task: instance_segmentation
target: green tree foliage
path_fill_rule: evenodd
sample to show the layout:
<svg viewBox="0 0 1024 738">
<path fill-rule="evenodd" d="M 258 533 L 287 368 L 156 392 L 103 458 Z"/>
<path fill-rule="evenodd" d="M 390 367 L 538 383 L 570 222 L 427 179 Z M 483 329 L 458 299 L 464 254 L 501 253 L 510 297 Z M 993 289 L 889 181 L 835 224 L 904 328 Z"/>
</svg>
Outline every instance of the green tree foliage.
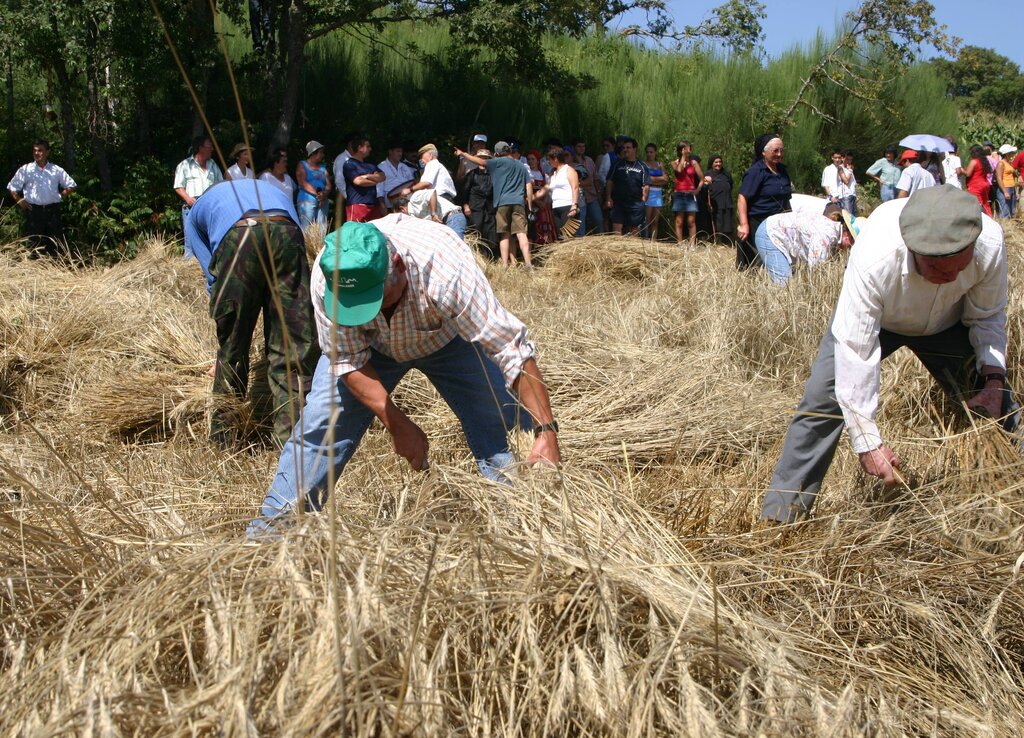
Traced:
<svg viewBox="0 0 1024 738">
<path fill-rule="evenodd" d="M 1016 63 L 991 49 L 974 46 L 966 46 L 961 48 L 955 59 L 936 59 L 932 63 L 938 73 L 945 81 L 947 94 L 968 112 L 987 112 L 999 115 L 1018 116 L 1024 113 L 1024 76 Z"/>
</svg>

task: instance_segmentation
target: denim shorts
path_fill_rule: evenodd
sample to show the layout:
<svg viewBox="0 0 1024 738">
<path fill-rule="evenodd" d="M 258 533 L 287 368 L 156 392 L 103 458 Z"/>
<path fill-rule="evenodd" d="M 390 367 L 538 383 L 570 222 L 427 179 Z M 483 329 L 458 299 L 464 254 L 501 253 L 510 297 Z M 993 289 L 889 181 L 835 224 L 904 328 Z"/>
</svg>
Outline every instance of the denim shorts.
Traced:
<svg viewBox="0 0 1024 738">
<path fill-rule="evenodd" d="M 679 212 L 696 213 L 699 209 L 695 194 L 691 192 L 674 192 L 673 197 L 672 212 Z"/>
</svg>

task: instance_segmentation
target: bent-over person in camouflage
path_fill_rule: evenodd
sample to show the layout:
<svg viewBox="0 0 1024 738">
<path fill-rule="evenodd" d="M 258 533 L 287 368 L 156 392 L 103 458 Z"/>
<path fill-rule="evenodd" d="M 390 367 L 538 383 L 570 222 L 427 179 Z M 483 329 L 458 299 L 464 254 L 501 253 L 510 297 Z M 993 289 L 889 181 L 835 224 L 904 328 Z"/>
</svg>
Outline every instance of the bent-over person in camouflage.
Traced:
<svg viewBox="0 0 1024 738">
<path fill-rule="evenodd" d="M 312 375 L 320 355 L 310 294 L 310 272 L 303 235 L 291 200 L 275 187 L 259 181 L 244 180 L 220 183 L 206 192 L 189 213 L 185 226 L 198 261 L 206 274 L 211 295 L 210 314 L 215 321 L 219 345 L 212 393 L 245 396 L 248 388 L 250 346 L 256 323 L 262 312 L 269 385 L 274 407 L 274 435 L 281 444 L 287 440 L 311 385 Z M 227 447 L 235 441 L 235 428 L 223 409 L 216 409 L 211 422 L 211 440 Z"/>
</svg>

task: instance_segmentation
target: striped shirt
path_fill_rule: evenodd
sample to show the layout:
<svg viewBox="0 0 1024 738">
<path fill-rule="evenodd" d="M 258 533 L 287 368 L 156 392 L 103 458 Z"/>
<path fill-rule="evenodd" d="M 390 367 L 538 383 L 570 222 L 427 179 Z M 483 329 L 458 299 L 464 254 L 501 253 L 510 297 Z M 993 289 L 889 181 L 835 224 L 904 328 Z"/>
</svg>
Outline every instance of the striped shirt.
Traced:
<svg viewBox="0 0 1024 738">
<path fill-rule="evenodd" d="M 369 362 L 371 347 L 401 363 L 422 358 L 442 349 L 457 336 L 479 345 L 501 370 L 510 389 L 521 372 L 523 363 L 535 355 L 536 345 L 528 339 L 526 326 L 500 304 L 469 247 L 446 226 L 401 214 L 393 214 L 372 222 L 387 238 L 404 261 L 407 269 L 408 285 L 389 322 L 380 313 L 368 323 L 356 327 L 340 326 L 331 321 L 325 310 L 326 279 L 318 257 L 312 271 L 311 292 L 321 346 L 332 362 L 332 374 L 341 376 L 361 368 Z"/>
</svg>

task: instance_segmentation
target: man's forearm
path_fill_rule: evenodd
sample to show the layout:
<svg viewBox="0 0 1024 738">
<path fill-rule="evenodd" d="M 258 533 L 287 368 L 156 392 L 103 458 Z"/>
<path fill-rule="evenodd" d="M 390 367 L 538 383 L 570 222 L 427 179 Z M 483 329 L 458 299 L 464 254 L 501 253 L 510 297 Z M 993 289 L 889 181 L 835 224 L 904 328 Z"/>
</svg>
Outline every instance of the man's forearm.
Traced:
<svg viewBox="0 0 1024 738">
<path fill-rule="evenodd" d="M 393 402 L 372 364 L 368 363 L 362 367 L 346 374 L 342 378 L 346 386 L 356 399 L 373 412 L 390 432 L 397 423 L 409 419 Z"/>
<path fill-rule="evenodd" d="M 535 360 L 531 358 L 524 362 L 519 376 L 512 385 L 522 404 L 530 414 L 535 425 L 551 423 L 554 419 L 550 404 L 548 392 L 539 368 Z"/>
</svg>

